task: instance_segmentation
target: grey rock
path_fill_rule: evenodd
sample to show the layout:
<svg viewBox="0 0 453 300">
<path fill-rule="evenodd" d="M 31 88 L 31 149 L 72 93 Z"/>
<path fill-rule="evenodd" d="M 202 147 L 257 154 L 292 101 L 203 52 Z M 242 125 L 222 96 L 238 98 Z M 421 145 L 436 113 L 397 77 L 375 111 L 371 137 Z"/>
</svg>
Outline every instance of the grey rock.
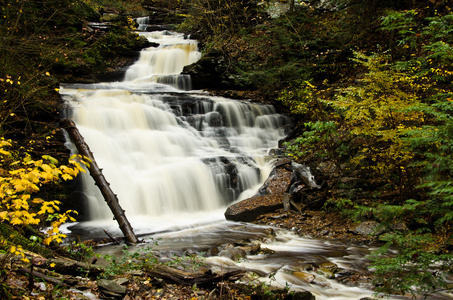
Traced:
<svg viewBox="0 0 453 300">
<path fill-rule="evenodd" d="M 384 232 L 379 223 L 375 221 L 367 221 L 360 223 L 354 230 L 355 233 L 360 235 L 367 236 L 375 236 L 379 235 Z"/>
<path fill-rule="evenodd" d="M 108 291 L 111 292 L 118 294 L 125 294 L 126 292 L 126 287 L 123 286 L 112 280 L 102 279 L 101 279 L 97 281 L 97 283 L 99 287 Z"/>
<path fill-rule="evenodd" d="M 234 261 L 240 261 L 238 260 L 246 256 L 247 254 L 245 250 L 237 248 L 230 248 L 228 249 L 222 250 L 219 254 L 219 256 L 226 257 Z"/>
</svg>

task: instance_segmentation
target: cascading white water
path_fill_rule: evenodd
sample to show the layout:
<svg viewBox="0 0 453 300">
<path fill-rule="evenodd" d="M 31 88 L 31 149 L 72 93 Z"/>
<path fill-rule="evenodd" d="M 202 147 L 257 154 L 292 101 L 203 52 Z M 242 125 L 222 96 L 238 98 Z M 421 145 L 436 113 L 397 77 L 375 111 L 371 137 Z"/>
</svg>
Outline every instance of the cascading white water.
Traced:
<svg viewBox="0 0 453 300">
<path fill-rule="evenodd" d="M 146 31 L 147 28 L 149 23 L 149 17 L 147 16 L 145 17 L 140 17 L 136 19 L 138 26 L 137 30 L 140 31 Z"/>
<path fill-rule="evenodd" d="M 192 40 L 183 39 L 181 35 L 167 34 L 163 34 L 160 32 L 151 32 L 147 33 L 141 33 L 151 41 L 160 43 L 160 47 L 157 48 L 151 47 L 142 51 L 139 60 L 126 71 L 124 82 L 136 83 L 157 82 L 171 85 L 184 90 L 191 90 L 190 79 L 188 76 L 180 75 L 184 66 L 189 65 L 197 61 L 200 57 L 196 42 Z"/>
<path fill-rule="evenodd" d="M 212 97 L 199 92 L 183 92 L 187 85 L 180 86 L 180 73 L 185 65 L 195 62 L 199 57 L 196 42 L 172 33 L 145 33 L 149 40 L 161 43 L 159 47 L 145 49 L 137 62 L 128 69 L 123 82 L 88 85 L 62 85 L 60 92 L 69 105 L 70 117 L 77 125 L 94 155 L 112 189 L 118 196 L 120 203 L 135 228 L 134 217 L 150 217 L 155 221 L 178 219 L 187 212 L 192 222 L 194 214 L 222 209 L 228 203 L 253 194 L 270 172 L 266 153 L 268 149 L 277 145 L 277 141 L 284 136 L 283 127 L 287 119 L 275 113 L 273 106 L 240 102 L 219 97 Z M 112 220 L 112 215 L 91 178 L 87 174 L 83 178 L 90 220 Z M 168 80 L 163 85 L 161 78 L 176 78 L 173 85 Z"/>
</svg>

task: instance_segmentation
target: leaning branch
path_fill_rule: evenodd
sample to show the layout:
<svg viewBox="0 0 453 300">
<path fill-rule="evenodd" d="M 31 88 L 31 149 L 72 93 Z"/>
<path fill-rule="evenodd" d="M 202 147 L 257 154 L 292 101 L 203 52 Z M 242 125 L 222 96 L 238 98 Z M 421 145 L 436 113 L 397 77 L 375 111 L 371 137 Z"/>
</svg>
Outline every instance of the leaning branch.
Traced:
<svg viewBox="0 0 453 300">
<path fill-rule="evenodd" d="M 60 121 L 60 125 L 65 129 L 76 146 L 80 154 L 88 158 L 91 162 L 89 167 L 89 171 L 99 189 L 118 223 L 120 228 L 128 242 L 133 243 L 138 243 L 138 240 L 130 224 L 125 215 L 125 211 L 121 207 L 117 197 L 110 188 L 109 184 L 106 180 L 96 162 L 93 155 L 73 121 L 67 119 Z"/>
</svg>

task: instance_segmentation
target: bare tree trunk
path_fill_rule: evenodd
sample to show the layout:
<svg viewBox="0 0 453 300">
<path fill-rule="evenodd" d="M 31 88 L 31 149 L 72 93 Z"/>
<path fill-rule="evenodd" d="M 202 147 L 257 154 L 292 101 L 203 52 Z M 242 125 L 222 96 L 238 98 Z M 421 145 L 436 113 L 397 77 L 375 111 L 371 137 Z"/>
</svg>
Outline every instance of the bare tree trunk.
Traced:
<svg viewBox="0 0 453 300">
<path fill-rule="evenodd" d="M 294 10 L 295 0 L 288 0 L 289 8 L 289 10 L 291 13 L 295 11 Z"/>
<path fill-rule="evenodd" d="M 80 154 L 88 158 L 90 161 L 89 171 L 99 189 L 118 223 L 120 228 L 128 242 L 133 243 L 138 243 L 138 240 L 130 224 L 125 215 L 124 211 L 120 205 L 117 197 L 110 188 L 109 184 L 106 180 L 96 162 L 93 155 L 73 121 L 67 119 L 60 121 L 60 125 L 66 130 L 76 146 Z"/>
</svg>

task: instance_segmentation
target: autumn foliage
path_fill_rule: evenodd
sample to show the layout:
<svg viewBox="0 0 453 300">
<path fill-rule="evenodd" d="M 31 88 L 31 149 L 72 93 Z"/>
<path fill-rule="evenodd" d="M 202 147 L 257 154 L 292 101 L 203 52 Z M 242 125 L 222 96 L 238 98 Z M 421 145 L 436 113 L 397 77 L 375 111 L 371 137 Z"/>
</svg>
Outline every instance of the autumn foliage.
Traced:
<svg viewBox="0 0 453 300">
<path fill-rule="evenodd" d="M 79 160 L 77 156 L 71 157 L 68 165 L 59 165 L 56 159 L 44 154 L 41 159 L 37 160 L 32 159 L 30 155 L 25 152 L 19 152 L 12 150 L 13 146 L 13 141 L 1 139 L 0 142 L 0 158 L 2 166 L 0 170 L 1 174 L 0 181 L 0 223 L 21 227 L 31 225 L 38 226 L 44 229 L 44 226 L 50 226 L 45 230 L 45 236 L 42 241 L 44 245 L 48 245 L 53 242 L 61 243 L 62 239 L 66 237 L 59 229 L 62 224 L 68 221 L 76 221 L 73 217 L 78 212 L 71 210 L 64 212 L 59 211 L 60 201 L 56 200 L 44 200 L 38 196 L 41 188 L 46 185 L 57 184 L 61 181 L 71 180 L 80 172 L 85 172 L 83 161 Z M 3 247 L 9 248 L 11 253 L 24 254 L 19 250 L 22 249 L 7 237 L 2 237 L 0 241 Z"/>
</svg>

